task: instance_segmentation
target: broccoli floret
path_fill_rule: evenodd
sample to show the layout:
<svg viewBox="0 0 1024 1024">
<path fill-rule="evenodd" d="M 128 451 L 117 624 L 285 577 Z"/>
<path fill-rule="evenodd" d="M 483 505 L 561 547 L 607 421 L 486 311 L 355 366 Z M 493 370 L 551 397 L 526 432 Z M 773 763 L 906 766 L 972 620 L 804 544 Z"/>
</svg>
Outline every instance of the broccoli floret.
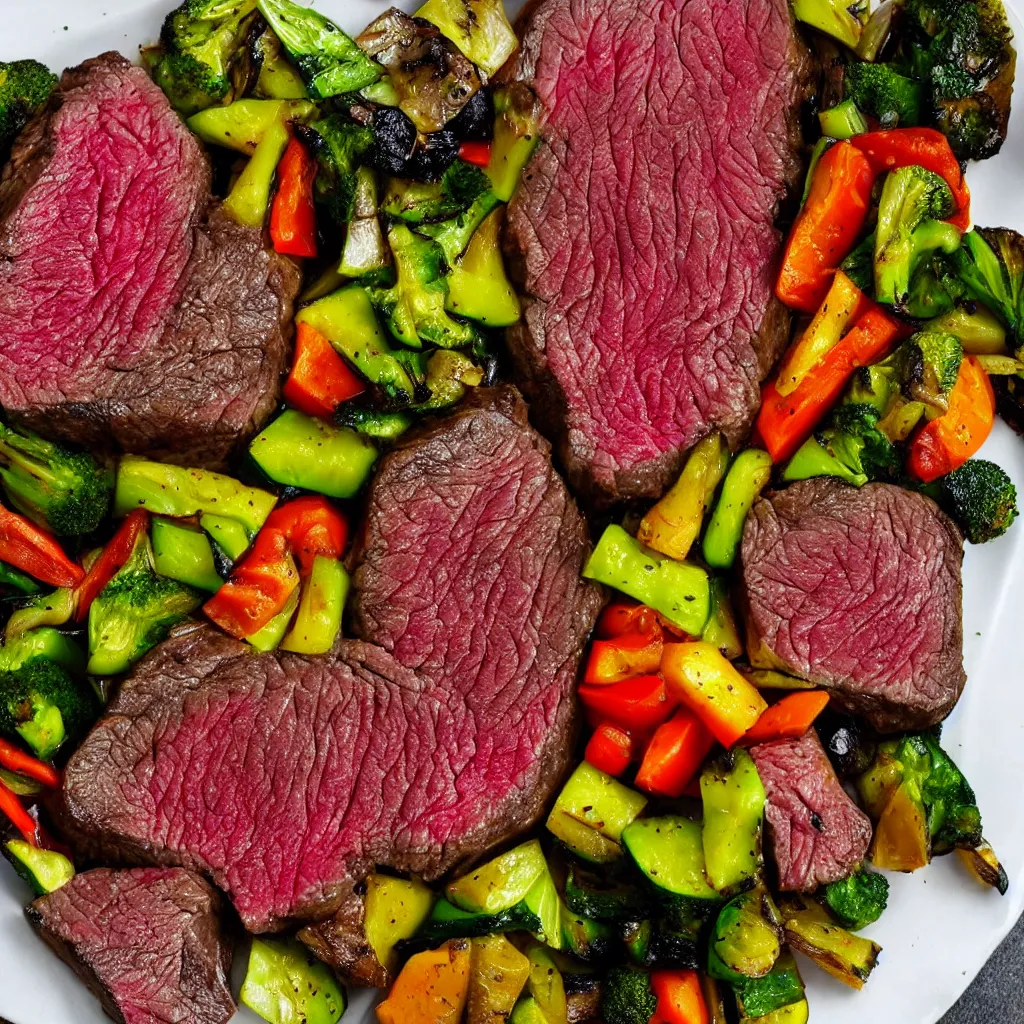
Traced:
<svg viewBox="0 0 1024 1024">
<path fill-rule="evenodd" d="M 54 662 L 36 658 L 11 671 L 0 671 L 0 733 L 12 739 L 20 738 L 42 759 L 50 759 L 65 741 L 75 741 L 95 718 L 95 703 L 89 688 L 76 682 L 66 669 Z"/>
<path fill-rule="evenodd" d="M 1002 468 L 992 462 L 981 459 L 970 459 L 939 482 L 939 502 L 959 525 L 970 542 L 976 544 L 984 543 L 1002 535 L 1009 529 L 1018 514 L 1015 486 Z"/>
<path fill-rule="evenodd" d="M 922 403 L 940 413 L 947 410 L 949 395 L 956 383 L 963 356 L 962 344 L 956 335 L 938 330 L 928 330 L 917 333 L 901 345 L 883 364 L 896 372 L 895 380 L 905 398 L 910 401 Z"/>
<path fill-rule="evenodd" d="M 374 144 L 373 129 L 355 123 L 338 114 L 334 114 L 297 130 L 317 154 L 319 167 L 315 187 L 316 199 L 324 205 L 337 224 L 346 226 L 353 217 L 359 166 Z"/>
<path fill-rule="evenodd" d="M 0 62 L 0 160 L 4 159 L 11 144 L 33 115 L 46 101 L 57 83 L 57 76 L 51 73 L 44 65 L 34 60 L 22 60 L 13 62 Z"/>
<path fill-rule="evenodd" d="M 901 74 L 890 65 L 861 62 L 851 62 L 845 69 L 844 82 L 844 96 L 853 101 L 861 110 L 878 118 L 884 128 L 916 126 L 921 123 L 923 90 L 920 83 Z"/>
<path fill-rule="evenodd" d="M 460 209 L 465 209 L 488 191 L 490 187 L 490 181 L 480 168 L 463 160 L 456 160 L 446 169 L 441 179 L 441 193 Z"/>
<path fill-rule="evenodd" d="M 287 0 L 258 0 L 259 11 L 289 53 L 314 99 L 325 99 L 339 94 L 356 91 L 377 81 L 383 75 L 383 68 L 363 52 L 353 39 L 322 14 Z"/>
<path fill-rule="evenodd" d="M 911 279 L 919 264 L 937 249 L 949 253 L 960 246 L 960 231 L 941 219 L 951 215 L 956 207 L 950 187 L 942 177 L 919 166 L 908 166 L 889 173 L 883 187 L 879 208 L 875 248 L 875 288 L 877 300 L 904 309 L 909 295 Z"/>
<path fill-rule="evenodd" d="M 499 205 L 499 201 L 493 189 L 488 189 L 477 197 L 467 209 L 452 219 L 438 223 L 424 225 L 418 230 L 423 234 L 434 239 L 440 247 L 449 266 L 453 266 L 466 249 L 475 231 L 491 212 Z"/>
<path fill-rule="evenodd" d="M 256 0 L 187 0 L 167 16 L 162 29 L 160 46 L 147 54 L 146 59 L 154 79 L 177 110 L 186 117 L 215 104 L 228 102 L 235 91 L 233 77 L 237 69 L 245 66 L 249 59 L 247 37 L 256 17 Z"/>
<path fill-rule="evenodd" d="M 92 675 L 114 675 L 125 671 L 154 646 L 165 638 L 170 628 L 190 614 L 201 602 L 200 596 L 190 587 L 155 573 L 148 534 L 142 533 L 130 558 L 89 607 L 88 628 L 90 654 L 87 670 Z"/>
<path fill-rule="evenodd" d="M 448 290 L 445 257 L 439 245 L 415 234 L 405 224 L 395 224 L 389 232 L 388 239 L 396 267 L 397 280 L 392 288 L 370 290 L 371 300 L 384 316 L 390 331 L 398 340 L 416 349 L 426 341 L 444 348 L 460 348 L 472 345 L 478 336 L 476 330 L 469 324 L 453 319 L 444 308 Z"/>
<path fill-rule="evenodd" d="M 857 931 L 877 921 L 886 908 L 889 889 L 888 879 L 882 874 L 861 870 L 844 879 L 827 885 L 822 893 L 824 901 L 842 926 L 851 931 Z"/>
<path fill-rule="evenodd" d="M 964 235 L 961 247 L 949 257 L 950 273 L 945 283 L 950 292 L 962 292 L 964 296 L 982 303 L 1004 323 L 1011 335 L 1012 347 L 1019 350 L 1024 340 L 1024 237 L 1012 230 L 1004 228 L 984 229 L 978 228 Z"/>
<path fill-rule="evenodd" d="M 29 432 L 18 432 L 0 423 L 0 477 L 9 500 L 20 512 L 59 535 L 76 536 L 90 533 L 98 527 L 108 511 L 113 490 L 113 474 L 88 454 L 69 450 Z"/>
<path fill-rule="evenodd" d="M 648 1024 L 657 1007 L 657 1000 L 651 987 L 649 975 L 644 971 L 631 967 L 615 967 L 608 971 L 603 987 L 601 1007 L 603 1019 L 609 1024 Z"/>
<path fill-rule="evenodd" d="M 906 45 L 919 76 L 928 83 L 933 116 L 936 124 L 945 133 L 959 160 L 983 159 L 999 151 L 1006 134 L 1015 66 L 1015 55 L 1011 42 L 1011 34 L 1002 0 L 979 0 L 975 2 L 960 0 L 904 0 L 904 20 L 908 27 Z"/>
<path fill-rule="evenodd" d="M 842 263 L 840 268 L 860 290 L 870 297 L 874 296 L 874 264 L 875 234 L 872 230 L 850 253 Z"/>
</svg>

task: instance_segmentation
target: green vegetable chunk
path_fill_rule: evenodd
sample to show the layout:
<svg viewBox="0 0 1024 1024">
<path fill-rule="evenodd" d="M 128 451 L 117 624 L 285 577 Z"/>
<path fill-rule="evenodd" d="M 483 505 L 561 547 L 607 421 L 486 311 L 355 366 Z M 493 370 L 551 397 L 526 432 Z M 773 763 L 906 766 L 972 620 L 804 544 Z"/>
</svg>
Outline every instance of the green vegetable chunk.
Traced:
<svg viewBox="0 0 1024 1024">
<path fill-rule="evenodd" d="M 567 871 L 565 887 L 566 904 L 570 911 L 583 917 L 601 921 L 614 922 L 639 921 L 650 911 L 650 899 L 631 883 L 609 879 L 572 864 Z"/>
<path fill-rule="evenodd" d="M 733 982 L 733 986 L 741 1016 L 745 1019 L 764 1018 L 786 1007 L 801 1003 L 804 999 L 804 986 L 794 957 L 788 949 L 783 948 L 771 971 L 762 977 Z"/>
<path fill-rule="evenodd" d="M 124 456 L 119 462 L 114 501 L 114 515 L 123 517 L 136 508 L 145 508 L 155 514 L 181 518 L 204 514 L 232 519 L 242 524 L 251 537 L 257 533 L 276 503 L 276 497 L 267 491 L 246 486 L 227 476 L 206 470 L 192 469 L 151 461 L 135 456 Z"/>
<path fill-rule="evenodd" d="M 839 140 L 845 140 L 868 131 L 868 125 L 857 105 L 853 100 L 848 99 L 833 107 L 819 113 L 819 121 L 823 135 Z"/>
<path fill-rule="evenodd" d="M 618 859 L 623 854 L 620 842 L 625 828 L 637 818 L 647 803 L 647 798 L 623 785 L 613 778 L 583 761 L 572 774 L 560 793 L 547 820 L 547 829 L 578 855 L 591 862 L 604 863 Z"/>
<path fill-rule="evenodd" d="M 109 510 L 113 484 L 113 474 L 87 453 L 73 451 L 28 432 L 20 432 L 0 423 L 0 476 L 7 496 L 13 506 L 34 521 L 60 535 L 75 536 L 90 533 L 98 527 Z"/>
<path fill-rule="evenodd" d="M 247 76 L 248 53 L 244 43 L 256 17 L 256 0 L 187 0 L 168 15 L 161 30 L 160 45 L 144 55 L 153 77 L 175 108 L 186 117 L 213 105 L 228 101 Z"/>
<path fill-rule="evenodd" d="M 500 246 L 500 231 L 503 213 L 496 209 L 483 222 L 474 234 L 464 254 L 449 271 L 446 307 L 449 311 L 475 320 L 489 327 L 508 327 L 518 322 L 521 314 L 519 299 L 506 274 Z"/>
<path fill-rule="evenodd" d="M 159 574 L 204 591 L 213 592 L 219 589 L 223 582 L 215 567 L 212 549 L 205 533 L 159 518 L 153 520 L 151 531 L 155 571 Z"/>
<path fill-rule="evenodd" d="M 245 527 L 239 520 L 207 513 L 200 516 L 200 525 L 226 556 L 233 561 L 237 561 L 248 548 L 250 543 L 250 537 Z"/>
<path fill-rule="evenodd" d="M 62 626 L 68 623 L 76 609 L 76 599 L 74 591 L 68 588 L 59 588 L 49 593 L 42 594 L 34 598 L 23 607 L 12 613 L 7 623 L 5 636 L 8 643 L 22 636 L 27 632 L 45 626 Z"/>
<path fill-rule="evenodd" d="M 780 910 L 786 941 L 792 949 L 807 956 L 818 966 L 852 988 L 861 989 L 876 965 L 881 948 L 869 939 L 854 935 L 834 922 L 819 904 L 799 895 L 790 895 L 780 900 Z"/>
<path fill-rule="evenodd" d="M 446 896 L 452 903 L 469 912 L 493 914 L 508 909 L 523 900 L 538 879 L 547 872 L 547 864 L 538 840 L 531 840 L 486 863 L 477 869 L 450 884 L 446 890 Z"/>
<path fill-rule="evenodd" d="M 346 1009 L 345 991 L 338 983 L 330 969 L 300 943 L 294 940 L 267 939 L 253 938 L 246 975 L 241 990 L 241 1001 L 270 1024 L 336 1024 Z"/>
<path fill-rule="evenodd" d="M 740 452 L 728 469 L 704 536 L 702 551 L 705 560 L 712 568 L 727 569 L 732 567 L 738 550 L 746 517 L 755 501 L 770 478 L 772 466 L 771 457 L 764 450 L 751 448 Z"/>
<path fill-rule="evenodd" d="M 474 938 L 471 944 L 471 965 L 467 1009 L 467 1021 L 471 1024 L 494 1024 L 507 1020 L 528 981 L 531 967 L 529 960 L 503 935 Z"/>
<path fill-rule="evenodd" d="M 359 434 L 346 428 L 338 428 L 294 410 L 286 410 L 254 439 L 250 446 L 250 455 L 269 478 L 283 485 L 299 487 L 337 498 L 353 497 L 360 490 L 377 458 L 377 449 Z"/>
<path fill-rule="evenodd" d="M 361 50 L 353 40 L 325 16 L 310 8 L 300 6 L 288 0 L 258 0 L 259 11 L 286 49 L 302 76 L 312 97 L 320 99 L 358 90 L 373 83 L 383 75 L 383 69 Z"/>
<path fill-rule="evenodd" d="M 878 920 L 886 908 L 889 889 L 888 879 L 882 874 L 861 870 L 844 879 L 827 885 L 823 893 L 824 902 L 843 927 L 857 932 Z"/>
<path fill-rule="evenodd" d="M 38 660 L 45 660 L 61 667 L 75 675 L 83 674 L 85 667 L 85 658 L 79 645 L 69 636 L 51 627 L 41 627 L 21 634 L 15 638 L 9 639 L 0 649 L 0 672 L 15 672 L 27 665 Z"/>
<path fill-rule="evenodd" d="M 711 938 L 708 969 L 712 976 L 722 980 L 742 983 L 749 978 L 762 978 L 772 970 L 782 951 L 782 931 L 778 911 L 766 889 L 761 888 L 735 896 L 719 912 Z"/>
<path fill-rule="evenodd" d="M 366 938 L 378 961 L 391 974 L 397 969 L 399 957 L 395 949 L 398 942 L 411 938 L 422 926 L 429 916 L 434 902 L 433 892 L 417 879 L 407 880 L 379 874 L 372 874 L 367 878 L 363 929 Z"/>
<path fill-rule="evenodd" d="M 358 285 L 349 285 L 322 298 L 303 308 L 295 318 L 298 323 L 307 322 L 327 338 L 334 348 L 370 381 L 382 389 L 386 396 L 396 403 L 406 405 L 413 401 L 416 390 L 407 370 L 397 359 L 395 350 L 386 341 L 365 289 Z"/>
<path fill-rule="evenodd" d="M 704 917 L 720 904 L 720 896 L 708 883 L 705 870 L 701 823 L 677 816 L 662 816 L 635 820 L 622 831 L 622 841 L 634 863 L 653 886 L 658 889 L 665 906 L 682 908 L 698 917 Z"/>
<path fill-rule="evenodd" d="M 903 310 L 909 298 L 911 279 L 919 264 L 936 250 L 949 254 L 960 247 L 960 231 L 943 219 L 950 216 L 956 207 L 950 187 L 942 177 L 919 166 L 909 166 L 892 171 L 886 177 L 880 201 L 875 246 L 875 288 L 877 300 Z"/>
<path fill-rule="evenodd" d="M 302 595 L 292 628 L 281 644 L 283 650 L 304 654 L 326 654 L 331 650 L 341 631 L 343 613 L 351 579 L 338 559 L 317 555 L 309 578 L 303 584 Z"/>
<path fill-rule="evenodd" d="M 642 546 L 620 526 L 611 525 L 606 528 L 582 572 L 584 576 L 623 592 L 663 614 L 671 622 L 692 636 L 700 636 L 710 613 L 710 587 L 707 574 L 700 568 L 659 555 Z"/>
<path fill-rule="evenodd" d="M 259 98 L 292 100 L 308 99 L 309 93 L 299 73 L 283 53 L 280 41 L 274 33 L 268 29 L 261 34 L 254 45 L 254 55 L 259 63 L 259 73 L 254 93 Z"/>
<path fill-rule="evenodd" d="M 743 656 L 745 650 L 739 630 L 734 610 L 729 595 L 728 581 L 721 577 L 712 577 L 710 581 L 711 609 L 709 617 L 701 636 L 702 640 L 713 645 L 729 660 L 735 660 Z"/>
<path fill-rule="evenodd" d="M 340 274 L 348 278 L 363 278 L 368 281 L 375 280 L 387 270 L 388 257 L 378 215 L 377 188 L 374 172 L 367 166 L 357 168 L 352 203 L 352 216 L 347 229 L 341 262 L 338 269 Z"/>
<path fill-rule="evenodd" d="M 376 439 L 390 441 L 398 438 L 414 424 L 413 416 L 406 412 L 388 412 L 362 406 L 358 406 L 348 402 L 339 407 L 335 415 L 335 421 L 340 425 L 349 427 L 366 436 Z"/>
<path fill-rule="evenodd" d="M 517 46 L 516 36 L 508 20 L 502 0 L 428 0 L 414 15 L 434 24 L 447 38 L 452 40 L 465 56 L 489 76 L 493 76 L 505 63 Z"/>
<path fill-rule="evenodd" d="M 40 583 L 25 573 L 4 562 L 0 562 L 0 587 L 9 587 L 28 595 L 37 594 L 43 589 Z"/>
<path fill-rule="evenodd" d="M 354 215 L 361 166 L 373 145 L 373 132 L 369 127 L 353 123 L 339 114 L 333 114 L 311 123 L 306 134 L 307 139 L 312 142 L 318 158 L 318 172 L 315 185 L 315 194 L 318 201 L 324 205 L 337 224 L 346 225 Z M 376 183 L 367 167 L 372 184 L 376 193 Z"/>
<path fill-rule="evenodd" d="M 657 1007 L 657 1000 L 652 990 L 648 973 L 632 967 L 615 967 L 608 971 L 603 987 L 601 1005 L 602 1016 L 606 1024 L 648 1024 Z"/>
<path fill-rule="evenodd" d="M 536 933 L 542 928 L 539 916 L 522 902 L 496 914 L 475 913 L 458 908 L 445 899 L 439 899 L 434 905 L 429 917 L 417 935 L 417 943 L 431 948 L 451 938 L 472 938 L 486 935 L 522 931 Z"/>
<path fill-rule="evenodd" d="M 89 655 L 87 670 L 91 675 L 114 675 L 125 671 L 166 636 L 170 629 L 198 607 L 202 600 L 194 590 L 178 582 L 155 574 L 148 535 L 141 534 L 128 560 L 90 606 L 88 615 Z"/>
<path fill-rule="evenodd" d="M 48 99 L 58 80 L 44 65 L 34 60 L 20 60 L 12 62 L 0 61 L 0 162 L 5 161 L 11 144 L 34 114 Z"/>
<path fill-rule="evenodd" d="M 1007 474 L 997 464 L 981 459 L 971 459 L 939 481 L 939 502 L 959 525 L 971 543 L 980 544 L 1003 535 L 1013 523 L 1018 513 L 1015 487 Z"/>
<path fill-rule="evenodd" d="M 22 840 L 14 839 L 4 843 L 4 853 L 17 872 L 30 886 L 35 895 L 40 896 L 56 891 L 72 879 L 76 873 L 73 865 L 67 857 L 56 851 L 43 849 Z"/>
<path fill-rule="evenodd" d="M 859 109 L 878 118 L 884 128 L 908 127 L 920 124 L 922 119 L 923 99 L 923 90 L 920 83 L 899 73 L 891 65 L 860 62 L 852 62 L 845 68 L 844 91 L 848 101 L 852 101 Z M 866 132 L 866 126 L 860 130 Z"/>
<path fill-rule="evenodd" d="M 300 593 L 297 588 L 291 595 L 282 610 L 274 616 L 257 632 L 246 637 L 246 641 L 257 650 L 264 653 L 278 648 L 288 631 L 299 605 Z"/>
<path fill-rule="evenodd" d="M 278 166 L 291 138 L 287 125 L 282 121 L 275 121 L 267 128 L 248 163 L 224 200 L 223 207 L 239 224 L 254 228 L 262 228 L 269 212 L 273 186 Z"/>
<path fill-rule="evenodd" d="M 702 835 L 706 875 L 712 887 L 722 895 L 728 896 L 754 885 L 763 865 L 761 837 L 766 795 L 753 760 L 744 748 L 736 748 L 713 761 L 703 769 L 700 779 L 704 821 Z"/>
<path fill-rule="evenodd" d="M 582 961 L 602 961 L 609 955 L 613 944 L 614 932 L 610 925 L 571 911 L 563 904 L 560 909 L 562 947 L 568 952 Z"/>
<path fill-rule="evenodd" d="M 439 182 L 431 183 L 389 179 L 383 209 L 388 215 L 414 225 L 430 222 L 447 220 L 467 208 L 490 188 L 490 181 L 481 169 L 462 160 L 455 160 L 444 172 Z"/>
<path fill-rule="evenodd" d="M 190 129 L 206 143 L 232 149 L 249 156 L 254 155 L 259 143 L 277 123 L 304 120 L 315 114 L 316 108 L 309 101 L 290 101 L 259 99 L 242 99 L 225 106 L 210 107 L 190 117 L 187 122 Z"/>
<path fill-rule="evenodd" d="M 467 249 L 474 234 L 487 217 L 499 206 L 500 202 L 494 190 L 488 190 L 478 197 L 467 209 L 450 219 L 440 222 L 420 225 L 419 232 L 435 241 L 448 266 L 453 266 Z"/>
</svg>

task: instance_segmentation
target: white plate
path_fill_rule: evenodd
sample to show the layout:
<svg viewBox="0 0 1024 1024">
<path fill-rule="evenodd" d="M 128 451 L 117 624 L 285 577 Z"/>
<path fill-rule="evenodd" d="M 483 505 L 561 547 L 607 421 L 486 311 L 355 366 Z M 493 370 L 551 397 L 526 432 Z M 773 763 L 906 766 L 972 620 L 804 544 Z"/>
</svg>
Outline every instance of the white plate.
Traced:
<svg viewBox="0 0 1024 1024">
<path fill-rule="evenodd" d="M 965 695 L 946 726 L 944 744 L 976 789 L 986 831 L 1011 879 L 1010 893 L 1002 898 L 969 879 L 955 857 L 945 858 L 912 876 L 893 876 L 889 910 L 871 934 L 886 950 L 866 989 L 856 994 L 805 963 L 812 1019 L 830 1024 L 933 1024 L 958 998 L 1024 909 L 1024 828 L 1020 780 L 1024 778 L 1024 677 L 1017 648 L 1021 641 L 1020 609 L 1024 604 L 1024 518 L 1002 539 L 966 552 L 964 598 L 965 657 L 969 680 Z M 0 38 L 0 60 L 36 57 L 56 70 L 113 48 L 134 59 L 139 44 L 153 40 L 173 0 L 0 0 L 5 29 Z M 82 985 L 34 936 L 21 913 L 26 891 L 12 872 L 0 869 L 0 1015 L 14 1024 L 102 1024 L 108 1019 Z M 1024 227 L 1024 87 L 1001 155 L 968 171 L 976 224 Z M 982 454 L 1005 467 L 1024 498 L 1024 443 L 1000 422 Z M 385 7 L 383 0 L 319 0 L 317 6 L 350 31 L 360 30 Z M 355 991 L 344 1024 L 374 1023 L 371 993 Z M 234 1020 L 256 1022 L 256 1016 L 244 1010 Z M 1024 0 L 1011 0 L 1010 7 L 1024 11 Z"/>
</svg>

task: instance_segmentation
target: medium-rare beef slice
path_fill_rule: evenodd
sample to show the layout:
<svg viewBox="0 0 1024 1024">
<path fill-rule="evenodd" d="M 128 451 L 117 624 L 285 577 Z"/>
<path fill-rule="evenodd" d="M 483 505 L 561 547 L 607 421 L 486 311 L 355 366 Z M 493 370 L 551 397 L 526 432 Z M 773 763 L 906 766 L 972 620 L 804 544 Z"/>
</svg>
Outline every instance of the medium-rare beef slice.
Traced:
<svg viewBox="0 0 1024 1024">
<path fill-rule="evenodd" d="M 51 437 L 216 467 L 260 425 L 275 405 L 299 280 L 295 265 L 265 248 L 261 232 L 233 223 L 210 197 L 210 167 L 201 146 L 145 73 L 116 54 L 106 54 L 67 72 L 46 110 L 25 129 L 0 182 L 0 403 L 15 422 Z"/>
<path fill-rule="evenodd" d="M 766 813 L 770 845 L 778 871 L 779 887 L 785 891 L 813 891 L 819 886 L 847 877 L 865 858 L 872 836 L 871 821 L 853 802 L 841 785 L 815 731 L 811 729 L 802 738 L 773 741 L 752 747 L 750 751 L 767 794 Z"/>
<path fill-rule="evenodd" d="M 758 385 L 788 338 L 789 317 L 772 295 L 781 235 L 774 224 L 778 205 L 800 174 L 798 117 L 809 79 L 809 56 L 796 37 L 786 0 L 659 0 L 639 5 L 629 0 L 541 0 L 526 17 L 516 77 L 532 84 L 546 113 L 542 142 L 509 206 L 505 238 L 512 266 L 526 296 L 523 322 L 508 333 L 519 380 L 544 431 L 554 438 L 571 484 L 598 502 L 660 495 L 677 473 L 686 450 L 712 429 L 722 429 L 734 444 L 745 434 L 759 403 Z"/>
<path fill-rule="evenodd" d="M 826 477 L 797 483 L 757 501 L 745 525 L 742 546 L 743 601 L 751 664 L 796 674 L 832 691 L 834 703 L 853 713 L 863 715 L 882 732 L 926 728 L 944 719 L 956 703 L 966 680 L 962 660 L 962 539 L 956 527 L 928 497 L 891 485 L 874 483 L 858 489 Z"/>
<path fill-rule="evenodd" d="M 550 464 L 546 443 L 523 423 L 524 410 L 513 394 L 504 391 L 487 407 L 462 409 L 384 459 L 371 489 L 364 550 L 368 568 L 358 571 L 355 599 L 360 629 L 380 644 L 341 640 L 331 655 L 317 659 L 282 653 L 261 655 L 209 628 L 185 628 L 141 662 L 67 766 L 64 783 L 65 811 L 76 829 L 131 859 L 183 864 L 209 874 L 230 896 L 248 928 L 262 932 L 291 920 L 322 919 L 343 906 L 355 883 L 377 864 L 432 878 L 535 823 L 562 774 L 573 742 L 575 669 L 601 602 L 599 591 L 579 577 L 589 547 L 582 519 Z M 385 622 L 379 610 L 390 601 L 402 614 Z"/>
<path fill-rule="evenodd" d="M 79 874 L 59 890 L 36 899 L 25 912 L 43 939 L 80 975 L 115 1020 L 127 1024 L 226 1024 L 236 1012 L 228 980 L 232 948 L 220 929 L 220 898 L 206 882 L 183 869 L 146 868 L 124 871 L 98 869 Z"/>
</svg>

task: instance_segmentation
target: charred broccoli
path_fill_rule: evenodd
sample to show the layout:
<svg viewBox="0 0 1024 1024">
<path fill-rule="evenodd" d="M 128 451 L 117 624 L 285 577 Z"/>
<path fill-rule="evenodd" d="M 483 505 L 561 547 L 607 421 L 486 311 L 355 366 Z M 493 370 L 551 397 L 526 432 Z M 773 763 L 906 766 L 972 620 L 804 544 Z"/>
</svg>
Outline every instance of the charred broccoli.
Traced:
<svg viewBox="0 0 1024 1024">
<path fill-rule="evenodd" d="M 937 500 L 960 526 L 970 543 L 980 544 L 1000 536 L 1008 530 L 1018 514 L 1015 486 L 1002 468 L 992 462 L 981 459 L 970 459 L 938 482 Z"/>
<path fill-rule="evenodd" d="M 83 452 L 74 452 L 29 432 L 18 432 L 0 423 L 0 480 L 11 503 L 16 509 L 59 535 L 76 536 L 89 533 L 96 529 L 107 513 L 113 492 L 113 477 L 110 471 L 100 466 L 92 456 Z"/>
<path fill-rule="evenodd" d="M 895 371 L 896 379 L 904 397 L 909 401 L 922 403 L 940 414 L 947 410 L 949 395 L 956 383 L 963 355 L 963 347 L 958 337 L 948 332 L 929 329 L 917 333 L 901 345 L 883 364 Z"/>
<path fill-rule="evenodd" d="M 609 1024 L 647 1024 L 657 1008 L 657 1000 L 653 993 L 649 973 L 633 967 L 615 967 L 608 971 L 602 990 L 601 1010 L 603 1019 Z"/>
<path fill-rule="evenodd" d="M 890 65 L 855 61 L 846 66 L 844 78 L 844 95 L 855 103 L 859 109 L 878 118 L 883 128 L 907 127 L 921 124 L 923 88 L 920 83 L 901 74 Z"/>
<path fill-rule="evenodd" d="M 952 225 L 942 220 L 954 212 L 955 202 L 949 186 L 942 177 L 919 166 L 908 166 L 888 173 L 883 188 L 879 208 L 875 247 L 875 288 L 877 301 L 893 304 L 898 309 L 905 309 L 909 296 L 912 276 L 920 263 L 937 249 L 950 254 L 960 246 L 960 232 Z"/>
<path fill-rule="evenodd" d="M 88 614 L 89 658 L 87 670 L 91 675 L 114 675 L 125 671 L 166 636 L 170 628 L 190 614 L 201 602 L 200 596 L 189 587 L 155 573 L 148 535 L 143 533 L 139 538 L 130 558 L 92 603 Z"/>
<path fill-rule="evenodd" d="M 388 239 L 395 264 L 397 279 L 395 285 L 388 289 L 374 289 L 369 292 L 374 305 L 381 310 L 390 331 L 398 340 L 413 348 L 420 348 L 423 342 L 429 342 L 444 348 L 462 348 L 472 345 L 477 340 L 477 331 L 470 325 L 452 318 L 445 309 L 448 288 L 445 276 L 446 266 L 443 252 L 438 244 L 414 234 L 405 224 L 395 224 L 389 232 Z"/>
<path fill-rule="evenodd" d="M 44 65 L 34 60 L 22 60 L 11 62 L 0 61 L 0 160 L 4 159 L 12 142 L 36 111 L 45 103 L 57 82 L 57 76 L 51 73 Z"/>
<path fill-rule="evenodd" d="M 315 187 L 316 199 L 324 205 L 337 224 L 345 225 L 353 218 L 358 169 L 364 157 L 373 146 L 374 138 L 371 128 L 354 123 L 341 115 L 333 114 L 297 130 L 317 154 L 319 167 Z"/>
<path fill-rule="evenodd" d="M 938 732 L 934 730 L 890 739 L 879 744 L 873 764 L 856 782 L 863 806 L 877 823 L 870 858 L 880 869 L 911 871 L 928 863 L 932 856 L 947 854 L 955 849 L 975 850 L 983 843 L 981 817 L 972 788 L 954 763 L 940 746 Z"/>
<path fill-rule="evenodd" d="M 886 908 L 889 890 L 887 877 L 878 873 L 860 870 L 842 880 L 826 885 L 821 895 L 825 904 L 844 928 L 853 931 L 857 931 L 877 921 Z"/>
<path fill-rule="evenodd" d="M 95 703 L 88 687 L 77 683 L 65 668 L 53 661 L 35 658 L 13 670 L 0 672 L 0 733 L 10 738 L 20 738 L 42 759 L 50 759 L 65 741 L 79 738 L 95 716 Z"/>
<path fill-rule="evenodd" d="M 383 75 L 383 68 L 363 52 L 353 39 L 322 14 L 287 0 L 256 0 L 260 13 L 280 40 L 298 69 L 313 99 L 323 99 L 343 93 L 356 91 L 377 81 Z"/>
<path fill-rule="evenodd" d="M 907 58 L 914 66 L 917 76 L 927 83 L 934 122 L 947 137 L 954 152 L 960 160 L 987 158 L 998 152 L 1006 135 L 1015 67 L 1015 54 L 1003 3 L 999 0 L 903 0 L 902 9 Z"/>
<path fill-rule="evenodd" d="M 229 101 L 236 89 L 233 77 L 249 61 L 247 38 L 256 16 L 256 0 L 187 0 L 168 15 L 162 28 L 159 47 L 146 55 L 154 79 L 177 110 L 186 117 L 215 104 Z"/>
</svg>

